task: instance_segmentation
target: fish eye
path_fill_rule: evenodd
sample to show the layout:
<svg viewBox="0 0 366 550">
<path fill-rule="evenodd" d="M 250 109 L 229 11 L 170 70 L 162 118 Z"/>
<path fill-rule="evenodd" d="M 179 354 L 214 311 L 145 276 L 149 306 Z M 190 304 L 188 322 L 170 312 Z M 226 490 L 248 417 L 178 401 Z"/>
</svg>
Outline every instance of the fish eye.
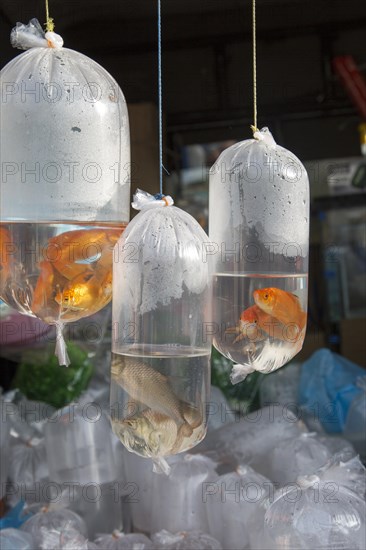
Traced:
<svg viewBox="0 0 366 550">
<path fill-rule="evenodd" d="M 264 299 L 267 300 L 268 298 L 268 294 L 267 292 L 264 296 Z"/>
</svg>

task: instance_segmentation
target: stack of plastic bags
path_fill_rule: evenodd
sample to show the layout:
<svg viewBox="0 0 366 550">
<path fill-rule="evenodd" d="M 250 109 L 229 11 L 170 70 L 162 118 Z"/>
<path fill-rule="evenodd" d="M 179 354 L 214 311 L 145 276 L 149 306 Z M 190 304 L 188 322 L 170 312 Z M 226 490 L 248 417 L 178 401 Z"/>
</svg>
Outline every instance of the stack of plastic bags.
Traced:
<svg viewBox="0 0 366 550">
<path fill-rule="evenodd" d="M 150 461 L 128 452 L 115 442 L 105 415 L 106 391 L 94 387 L 94 391 L 84 395 L 80 402 L 58 411 L 37 406 L 18 395 L 11 395 L 11 401 L 6 402 L 10 441 L 7 451 L 8 473 L 8 505 L 13 506 L 20 497 L 19 487 L 23 487 L 26 505 L 16 524 L 1 520 L 0 541 L 1 549 L 81 550 L 85 549 L 178 550 L 224 549 L 237 550 L 307 550 L 364 550 L 366 514 L 365 502 L 366 480 L 365 469 L 350 443 L 338 435 L 309 432 L 305 423 L 284 404 L 272 404 L 242 417 L 228 414 L 229 405 L 218 391 L 208 406 L 212 417 L 207 437 L 196 449 L 169 458 L 170 476 L 154 474 Z M 92 505 L 83 495 L 83 488 L 92 483 L 103 493 Z M 74 484 L 72 500 L 65 490 L 67 482 Z M 41 480 L 40 501 L 35 490 Z M 94 402 L 99 399 L 103 398 L 103 407 Z M 52 489 L 59 487 L 56 500 Z M 15 484 L 18 478 L 18 493 Z"/>
</svg>

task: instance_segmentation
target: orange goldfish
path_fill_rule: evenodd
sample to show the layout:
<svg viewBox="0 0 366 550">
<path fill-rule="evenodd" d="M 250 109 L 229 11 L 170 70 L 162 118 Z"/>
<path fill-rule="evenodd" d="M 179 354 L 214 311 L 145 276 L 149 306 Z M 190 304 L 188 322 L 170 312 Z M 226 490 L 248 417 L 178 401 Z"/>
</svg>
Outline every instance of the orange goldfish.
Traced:
<svg viewBox="0 0 366 550">
<path fill-rule="evenodd" d="M 253 342 L 261 341 L 269 336 L 276 339 L 285 340 L 296 341 L 300 331 L 298 326 L 292 323 L 291 325 L 287 327 L 276 318 L 261 310 L 256 304 L 243 311 L 240 317 L 239 323 L 234 330 L 230 329 L 226 332 L 235 332 L 239 335 L 235 338 L 234 343 L 240 341 L 246 337 Z"/>
<path fill-rule="evenodd" d="M 307 315 L 301 307 L 298 297 L 291 293 L 275 287 L 269 287 L 271 288 L 258 289 L 253 292 L 253 295 L 255 303 L 263 312 L 275 318 L 285 325 L 297 325 L 301 331 L 306 324 Z"/>
<path fill-rule="evenodd" d="M 14 262 L 14 245 L 10 233 L 7 228 L 1 226 L 0 229 L 0 291 L 2 291 L 5 285 L 7 280 L 11 274 Z"/>
<path fill-rule="evenodd" d="M 55 301 L 61 306 L 61 318 L 65 321 L 75 320 L 95 313 L 101 309 L 110 301 L 112 293 L 112 275 L 111 270 L 106 270 L 100 267 L 94 271 L 86 271 L 71 281 L 55 295 Z"/>
<path fill-rule="evenodd" d="M 49 247 L 53 247 L 48 251 L 48 255 L 54 256 L 54 259 L 50 259 L 54 267 L 58 271 L 65 277 L 71 280 L 81 275 L 87 270 L 91 271 L 96 262 L 100 262 L 109 266 L 112 264 L 112 254 L 113 248 L 122 232 L 124 228 L 109 228 L 75 230 L 63 233 L 53 238 L 49 239 Z"/>
</svg>

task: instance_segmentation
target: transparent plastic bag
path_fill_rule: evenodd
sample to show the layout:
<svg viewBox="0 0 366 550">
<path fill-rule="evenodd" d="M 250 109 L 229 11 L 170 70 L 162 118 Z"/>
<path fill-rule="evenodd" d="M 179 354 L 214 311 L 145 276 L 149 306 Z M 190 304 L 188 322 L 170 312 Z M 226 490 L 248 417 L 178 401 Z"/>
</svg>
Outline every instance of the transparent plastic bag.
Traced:
<svg viewBox="0 0 366 550">
<path fill-rule="evenodd" d="M 202 530 L 206 532 L 208 528 L 205 503 L 203 503 L 202 492 L 206 482 L 216 476 L 214 470 L 216 464 L 208 458 L 200 455 L 191 455 L 187 454 L 172 464 L 169 476 L 154 476 L 152 493 L 153 499 L 151 513 L 151 532 L 156 532 L 162 529 L 170 529 L 174 532 L 185 530 Z"/>
<path fill-rule="evenodd" d="M 2 132 L 8 138 L 1 140 L 0 155 L 4 162 L 4 176 L 1 183 L 0 229 L 1 243 L 0 297 L 8 304 L 23 313 L 33 316 L 55 326 L 57 331 L 56 354 L 61 364 L 68 365 L 69 360 L 63 335 L 63 325 L 93 314 L 110 302 L 112 290 L 112 250 L 129 219 L 130 167 L 130 144 L 127 106 L 123 94 L 116 81 L 99 64 L 78 52 L 62 47 L 62 38 L 52 32 L 44 33 L 38 21 L 34 19 L 27 25 L 17 24 L 11 36 L 14 47 L 30 49 L 9 62 L 0 73 L 1 86 L 4 91 L 1 100 L 1 116 Z"/>
<path fill-rule="evenodd" d="M 136 533 L 126 534 L 120 531 L 115 531 L 111 534 L 107 534 L 99 535 L 95 541 L 99 548 L 106 550 L 153 550 L 154 547 L 151 542 L 149 538 L 145 535 Z"/>
<path fill-rule="evenodd" d="M 221 544 L 211 536 L 199 531 L 182 531 L 174 534 L 166 530 L 162 530 L 159 532 L 154 534 L 152 537 L 154 548 L 158 548 L 162 550 L 221 550 L 222 548 Z"/>
<path fill-rule="evenodd" d="M 34 550 L 35 548 L 32 536 L 29 534 L 16 529 L 11 528 L 7 528 L 0 530 L 0 546 L 1 550 Z"/>
<path fill-rule="evenodd" d="M 366 460 L 366 428 L 365 430 L 366 422 L 366 375 L 357 379 L 356 386 L 362 390 L 359 394 L 355 396 L 350 405 L 346 419 L 343 433 L 346 438 L 350 440 L 363 460 Z"/>
<path fill-rule="evenodd" d="M 130 223 L 115 248 L 113 279 L 113 324 L 111 382 L 111 413 L 113 430 L 127 448 L 139 455 L 152 458 L 157 470 L 168 472 L 165 457 L 191 448 L 204 438 L 207 427 L 205 404 L 209 399 L 211 339 L 209 333 L 211 293 L 211 281 L 209 264 L 204 255 L 208 238 L 195 219 L 185 212 L 173 206 L 170 197 L 157 199 L 138 190 L 133 204 L 142 210 Z"/>
<path fill-rule="evenodd" d="M 271 454 L 271 458 L 269 462 L 269 468 L 268 475 L 271 480 L 282 486 L 295 481 L 300 476 L 313 474 L 318 469 L 326 464 L 331 457 L 330 451 L 319 439 L 315 433 L 301 433 L 298 437 L 286 439 L 279 442 L 274 447 Z"/>
<path fill-rule="evenodd" d="M 53 406 L 43 402 L 35 401 L 28 399 L 17 389 L 4 393 L 6 417 L 10 424 L 12 435 L 26 441 L 34 437 L 43 438 L 45 427 L 56 410 Z"/>
<path fill-rule="evenodd" d="M 21 526 L 21 531 L 31 534 L 38 549 L 39 546 L 42 550 L 48 550 L 47 541 L 53 540 L 55 543 L 60 542 L 61 535 L 66 540 L 69 536 L 71 540 L 80 535 L 87 537 L 87 531 L 84 521 L 76 514 L 70 510 L 63 508 L 54 508 L 45 506 L 38 512 L 31 517 Z"/>
<path fill-rule="evenodd" d="M 114 481 L 117 476 L 112 443 L 112 437 L 109 421 L 98 405 L 93 403 L 88 403 L 83 405 L 71 404 L 56 412 L 52 420 L 46 425 L 45 434 L 45 440 L 51 481 L 62 483 L 74 482 L 84 485 L 88 483 L 96 483 L 101 484 Z"/>
<path fill-rule="evenodd" d="M 211 483 L 206 485 L 204 496 L 207 508 L 207 514 L 210 534 L 222 543 L 223 548 L 230 548 L 241 550 L 248 547 L 259 531 L 263 529 L 264 517 L 268 499 L 274 494 L 274 489 L 270 480 L 259 474 L 248 466 L 241 465 L 233 472 L 220 476 Z"/>
<path fill-rule="evenodd" d="M 9 479 L 12 483 L 11 494 L 12 498 L 16 497 L 16 500 L 23 500 L 29 504 L 43 500 L 43 493 L 47 493 L 47 487 L 49 480 L 49 473 L 47 460 L 47 456 L 44 439 L 34 436 L 26 440 L 19 438 L 12 437 L 11 444 L 9 475 Z"/>
<path fill-rule="evenodd" d="M 213 279 L 213 319 L 215 323 L 214 346 L 224 355 L 235 363 L 230 380 L 235 384 L 245 379 L 247 375 L 255 371 L 269 373 L 281 367 L 300 351 L 305 335 L 307 316 L 307 300 L 309 220 L 309 183 L 306 171 L 299 159 L 291 152 L 276 144 L 267 127 L 254 133 L 254 138 L 237 143 L 224 150 L 210 170 L 209 234 L 212 245 L 212 255 L 215 262 L 215 273 Z"/>
<path fill-rule="evenodd" d="M 211 385 L 211 393 L 209 402 L 207 403 L 208 411 L 208 431 L 212 431 L 219 428 L 228 423 L 232 422 L 234 419 L 233 415 L 230 410 L 229 404 L 226 398 L 221 390 L 217 387 Z"/>
<path fill-rule="evenodd" d="M 324 481 L 317 475 L 299 477 L 297 483 L 277 492 L 273 502 L 269 507 L 265 516 L 265 532 L 272 545 L 273 550 L 282 549 L 285 544 L 287 548 L 295 549 L 315 548 L 325 550 L 343 549 L 364 550 L 365 540 L 366 502 L 355 493 L 343 486 L 337 486 L 335 482 Z"/>
<path fill-rule="evenodd" d="M 224 462 L 232 465 L 233 469 L 240 464 L 250 464 L 260 473 L 268 478 L 272 449 L 278 442 L 292 437 L 296 437 L 307 430 L 304 424 L 293 413 L 284 406 L 276 405 L 271 405 L 250 413 L 208 434 L 203 442 L 194 450 L 210 457 L 217 462 Z"/>
<path fill-rule="evenodd" d="M 289 365 L 264 377 L 260 385 L 260 403 L 262 407 L 267 406 L 271 403 L 275 403 L 285 405 L 296 412 L 297 408 L 299 383 L 301 372 L 301 364 L 294 361 L 292 361 Z"/>
<path fill-rule="evenodd" d="M 127 512 L 131 515 L 132 531 L 147 533 L 148 534 L 152 532 L 151 524 L 152 518 L 152 510 L 155 504 L 154 486 L 156 475 L 151 467 L 149 461 L 133 453 L 130 453 L 123 445 L 121 453 L 123 464 L 123 478 L 126 484 L 126 497 L 128 509 Z M 170 468 L 176 462 L 182 460 L 182 455 L 176 455 L 166 458 Z"/>
<path fill-rule="evenodd" d="M 69 498 L 68 507 L 82 517 L 86 523 L 89 537 L 92 538 L 105 531 L 111 532 L 114 530 L 122 529 L 123 523 L 123 513 L 122 511 L 120 489 L 124 484 L 122 480 L 118 477 L 118 481 L 90 486 L 78 486 L 73 490 L 71 500 Z"/>
<path fill-rule="evenodd" d="M 39 550 L 88 550 L 90 547 L 86 538 L 80 533 L 72 527 L 66 526 L 63 528 L 41 527 L 40 528 L 40 533 Z"/>
<path fill-rule="evenodd" d="M 0 395 L 0 412 L 1 416 L 0 425 L 1 428 L 0 433 L 0 501 L 5 494 L 5 488 L 8 475 L 10 448 L 9 450 L 10 430 L 10 425 L 6 413 L 6 405 L 3 399 Z"/>
<path fill-rule="evenodd" d="M 354 448 L 350 442 L 340 437 L 320 434 L 318 437 L 319 441 L 327 447 L 331 455 L 331 456 L 336 455 L 340 453 L 344 462 L 348 461 L 352 458 L 357 454 Z"/>
<path fill-rule="evenodd" d="M 357 494 L 362 498 L 366 498 L 366 468 L 360 460 L 358 456 L 346 460 L 342 451 L 332 457 L 324 467 L 318 473 L 324 481 L 336 482 L 337 486 L 342 486 Z"/>
</svg>

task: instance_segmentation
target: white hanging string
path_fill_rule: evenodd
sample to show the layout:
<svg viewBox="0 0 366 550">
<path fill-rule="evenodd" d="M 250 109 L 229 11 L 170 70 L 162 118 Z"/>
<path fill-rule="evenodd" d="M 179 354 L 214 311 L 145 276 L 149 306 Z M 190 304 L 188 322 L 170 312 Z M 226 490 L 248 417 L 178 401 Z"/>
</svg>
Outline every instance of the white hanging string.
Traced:
<svg viewBox="0 0 366 550">
<path fill-rule="evenodd" d="M 251 127 L 253 134 L 258 131 L 257 122 L 257 70 L 256 66 L 257 62 L 256 55 L 256 0 L 252 0 L 252 47 L 253 61 L 252 59 L 253 67 L 253 124 Z"/>
<path fill-rule="evenodd" d="M 163 193 L 163 155 L 162 151 L 163 147 L 162 128 L 162 65 L 161 42 L 161 0 L 158 0 L 158 91 L 159 113 L 159 172 L 160 194 L 161 196 Z"/>
</svg>

